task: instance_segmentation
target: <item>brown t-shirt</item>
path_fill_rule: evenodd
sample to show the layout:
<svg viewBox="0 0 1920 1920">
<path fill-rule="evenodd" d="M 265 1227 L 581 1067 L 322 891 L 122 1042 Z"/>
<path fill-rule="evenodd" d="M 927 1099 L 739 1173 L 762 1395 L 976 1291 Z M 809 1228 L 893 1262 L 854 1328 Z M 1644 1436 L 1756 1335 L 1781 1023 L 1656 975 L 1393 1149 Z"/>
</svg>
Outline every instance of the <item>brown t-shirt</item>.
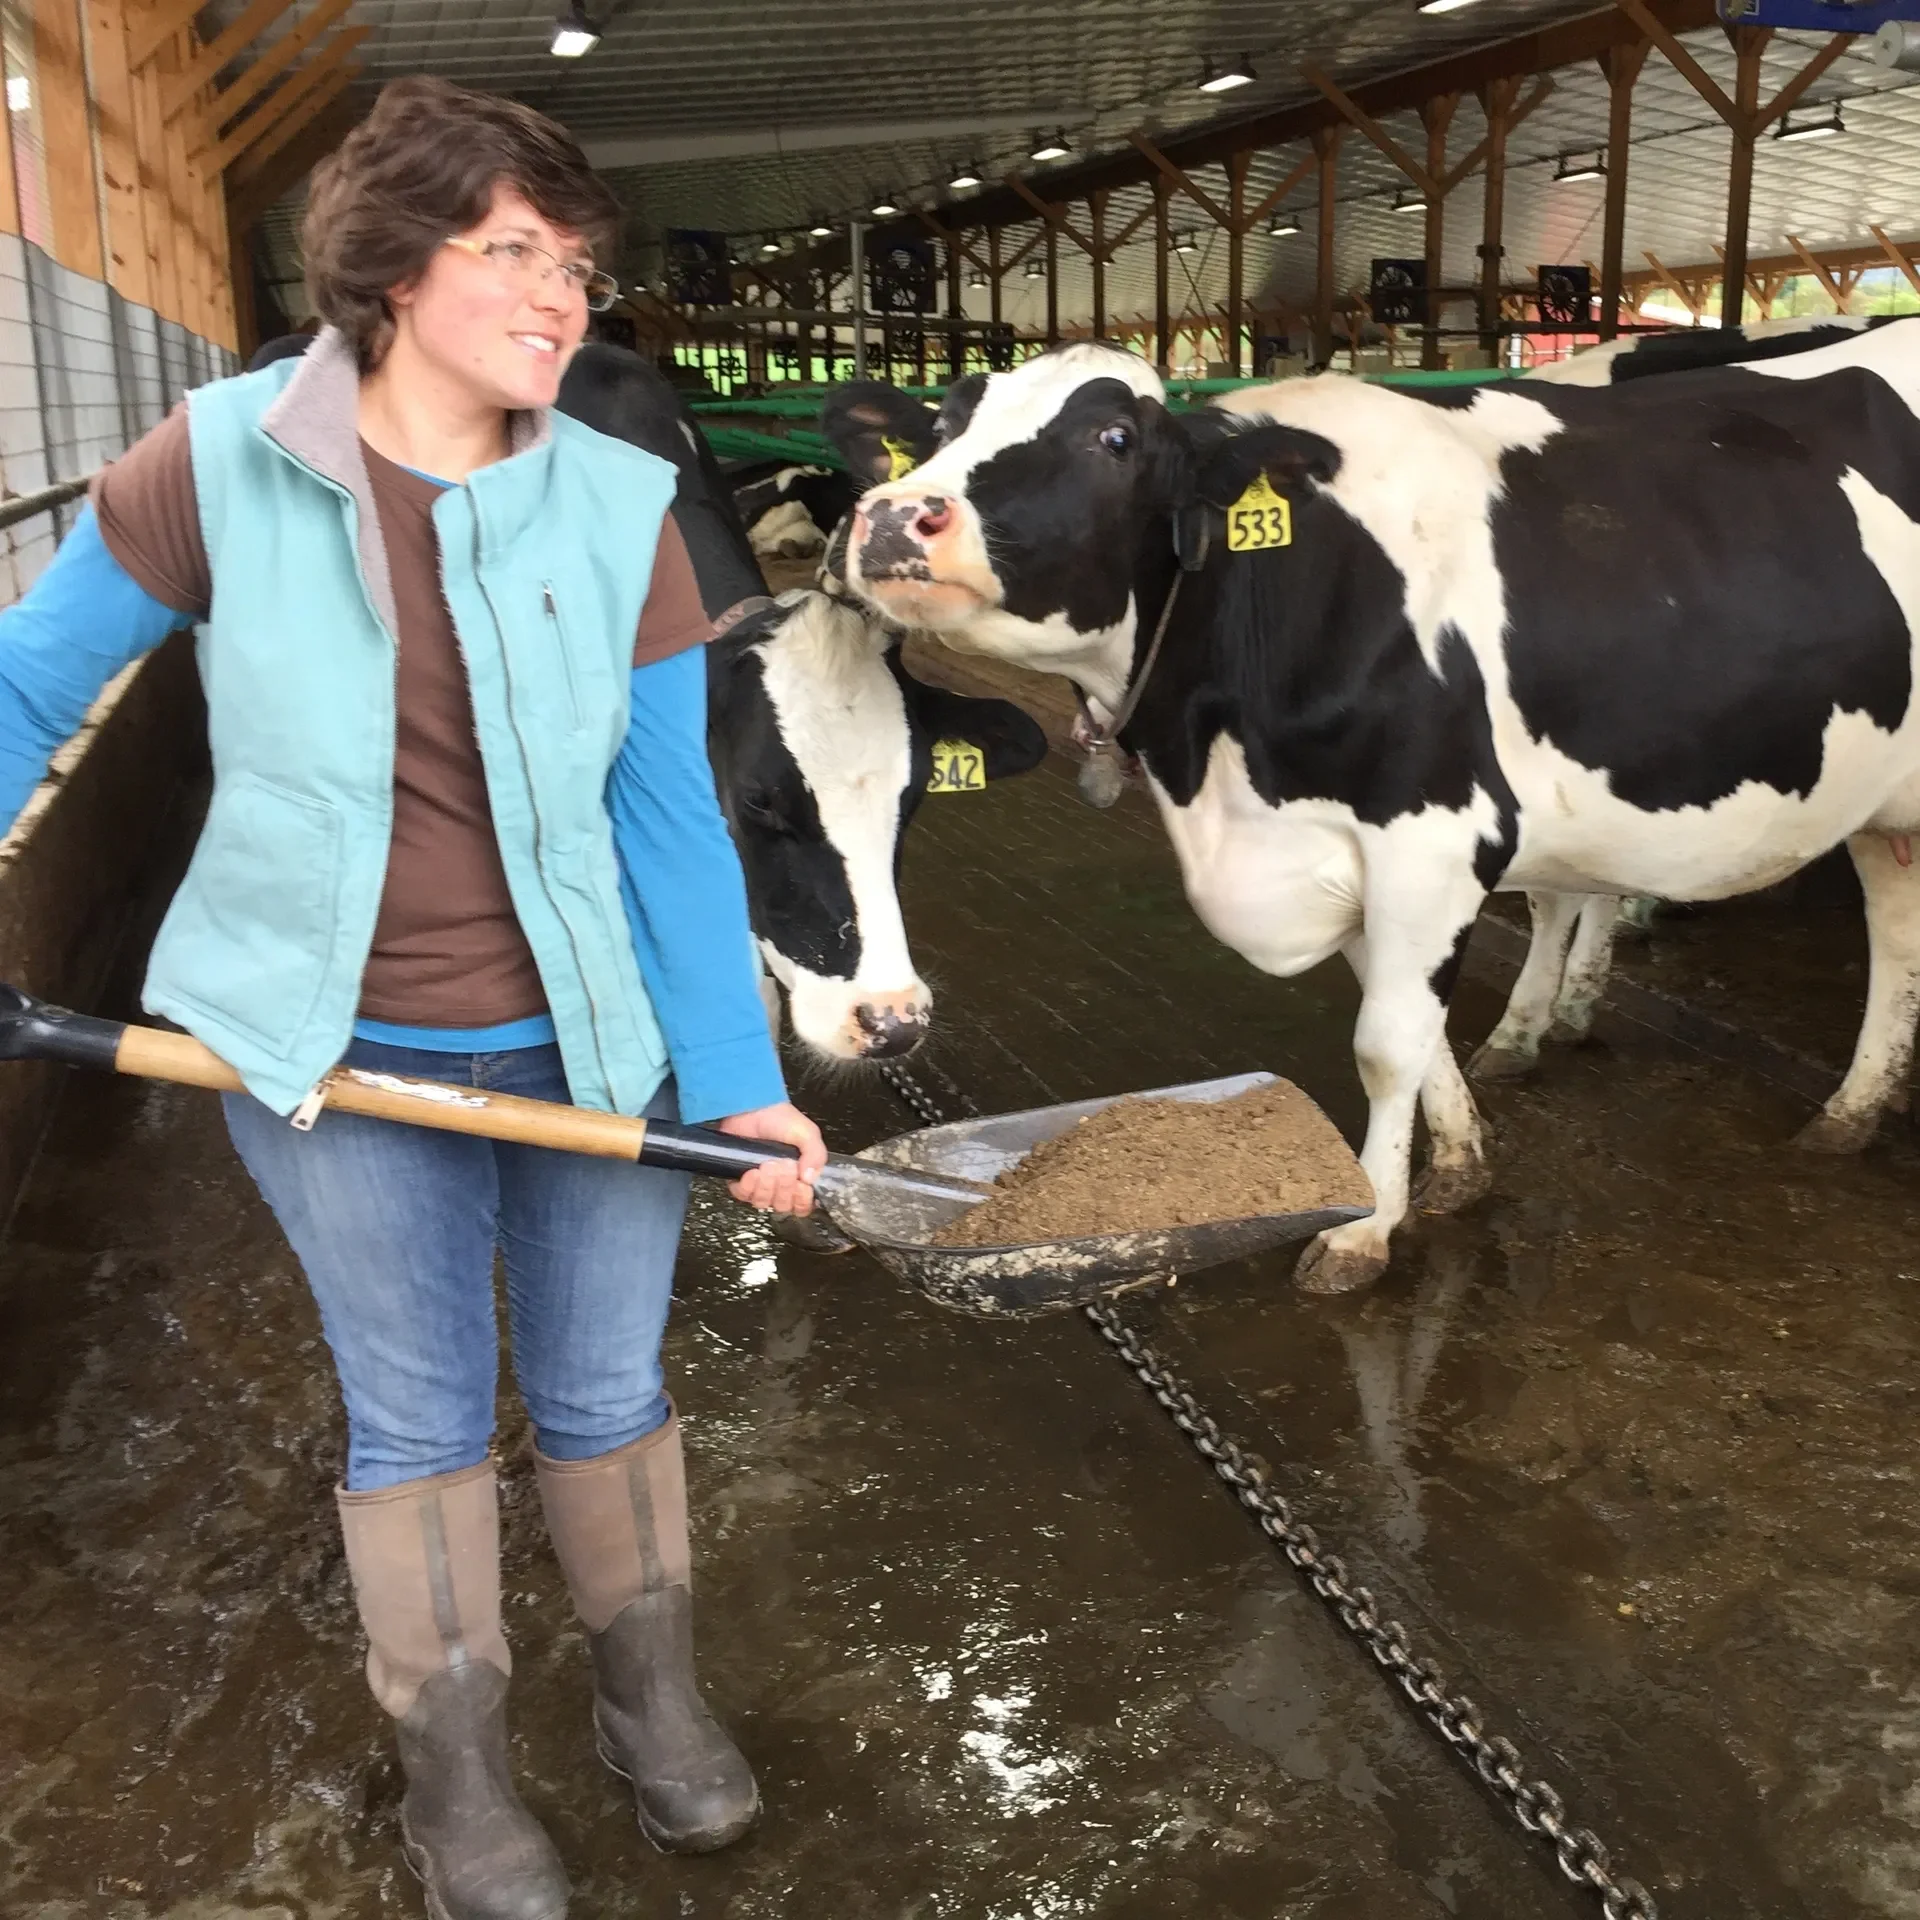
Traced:
<svg viewBox="0 0 1920 1920">
<path fill-rule="evenodd" d="M 387 552 L 397 618 L 397 719 L 393 826 L 388 871 L 358 1009 L 363 1016 L 394 1024 L 446 1028 L 492 1026 L 544 1013 L 546 1001 L 533 956 L 514 911 L 494 828 L 464 666 L 442 587 L 432 507 L 444 489 L 361 442 Z M 184 614 L 205 618 L 213 592 L 193 478 L 187 415 L 182 405 L 95 480 L 91 498 L 108 550 L 146 592 Z M 671 516 L 665 523 L 636 638 L 635 665 L 645 665 L 704 642 L 712 635 L 683 539 Z"/>
</svg>

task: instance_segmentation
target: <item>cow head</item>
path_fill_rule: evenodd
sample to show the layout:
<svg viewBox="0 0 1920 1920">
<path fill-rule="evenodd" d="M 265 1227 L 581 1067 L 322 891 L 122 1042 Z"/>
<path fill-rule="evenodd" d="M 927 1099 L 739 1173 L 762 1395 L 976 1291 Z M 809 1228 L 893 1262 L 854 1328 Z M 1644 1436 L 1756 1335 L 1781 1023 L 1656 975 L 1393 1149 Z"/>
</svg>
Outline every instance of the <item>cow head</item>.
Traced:
<svg viewBox="0 0 1920 1920">
<path fill-rule="evenodd" d="M 1149 529 L 1191 488 L 1193 454 L 1189 436 L 1166 411 L 1161 382 L 1144 360 L 1114 347 L 1077 345 L 1038 356 L 1011 372 L 959 382 L 922 426 L 908 413 L 918 405 L 896 394 L 884 431 L 860 433 L 859 415 L 882 410 L 878 395 L 823 422 L 850 465 L 877 469 L 876 445 L 911 443 L 917 425 L 927 454 L 911 471 L 880 479 L 859 500 L 848 543 L 847 584 L 894 620 L 933 630 L 955 648 L 994 654 L 1065 675 L 1104 698 L 1125 683 Z"/>
<path fill-rule="evenodd" d="M 980 748 L 988 776 L 1023 771 L 1044 757 L 1045 735 L 1026 715 L 1004 701 L 966 700 L 920 685 L 899 664 L 899 637 L 864 607 L 809 589 L 766 602 L 766 588 L 725 478 L 683 402 L 652 366 L 623 349 L 588 344 L 575 356 L 561 388 L 560 407 L 583 423 L 671 460 L 679 471 L 674 509 L 709 616 L 733 622 L 708 648 L 709 749 L 719 795 L 745 874 L 754 932 L 767 968 L 788 993 L 793 1030 L 812 1054 L 840 1060 L 906 1052 L 925 1032 L 932 1002 L 908 952 L 896 888 L 901 837 L 926 787 L 936 740 L 961 738 Z"/>
<path fill-rule="evenodd" d="M 786 992 L 795 1033 L 818 1055 L 845 1060 L 903 1054 L 925 1036 L 933 1002 L 910 957 L 897 889 L 901 839 L 929 784 L 936 741 L 958 740 L 979 748 L 988 779 L 1026 771 L 1043 758 L 1047 743 L 1037 723 L 1010 702 L 958 696 L 917 682 L 900 663 L 900 638 L 854 604 L 806 589 L 782 596 L 774 609 L 716 643 L 710 666 L 710 742 L 720 794 L 745 871 L 753 922 L 768 969 Z"/>
<path fill-rule="evenodd" d="M 1037 356 L 1007 374 L 975 377 L 952 388 L 937 416 L 892 390 L 866 391 L 855 406 L 828 410 L 823 424 L 850 464 L 877 472 L 880 448 L 922 436 L 927 454 L 912 470 L 876 481 L 862 496 L 850 526 L 843 572 L 849 588 L 894 620 L 929 628 L 954 648 L 988 653 L 1074 679 L 1096 709 L 1117 707 L 1134 665 L 1138 630 L 1155 617 L 1180 566 L 1199 570 L 1226 539 L 1227 513 L 1261 472 L 1303 504 L 1339 465 L 1336 449 L 1312 433 L 1211 409 L 1176 417 L 1168 412 L 1159 378 L 1143 360 L 1113 346 L 1077 345 Z M 885 411 L 884 429 L 866 422 Z"/>
</svg>

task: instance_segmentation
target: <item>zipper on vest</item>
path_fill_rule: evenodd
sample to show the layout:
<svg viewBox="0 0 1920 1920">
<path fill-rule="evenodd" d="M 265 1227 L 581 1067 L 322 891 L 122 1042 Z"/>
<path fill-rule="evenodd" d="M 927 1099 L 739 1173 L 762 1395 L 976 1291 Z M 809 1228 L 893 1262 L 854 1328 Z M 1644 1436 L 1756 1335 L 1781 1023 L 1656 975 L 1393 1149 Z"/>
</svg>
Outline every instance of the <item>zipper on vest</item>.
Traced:
<svg viewBox="0 0 1920 1920">
<path fill-rule="evenodd" d="M 573 721 L 576 728 L 583 726 L 585 717 L 571 654 L 568 648 L 565 629 L 560 617 L 556 596 L 551 582 L 542 582 L 542 598 L 552 631 L 556 648 L 560 656 Z"/>
<path fill-rule="evenodd" d="M 505 627 L 481 566 L 481 519 L 478 499 L 469 497 L 473 528 L 473 558 L 475 582 L 495 623 L 506 690 L 507 716 L 519 749 L 533 824 L 535 861 L 543 890 L 566 932 L 575 961 L 577 975 L 588 1002 L 591 1029 L 601 1074 L 610 1102 L 617 1098 L 602 1031 L 602 1016 L 576 932 L 547 879 L 542 852 L 545 837 L 537 802 L 534 776 L 513 693 L 513 678 Z M 544 591 L 549 611 L 557 615 L 549 585 Z"/>
</svg>

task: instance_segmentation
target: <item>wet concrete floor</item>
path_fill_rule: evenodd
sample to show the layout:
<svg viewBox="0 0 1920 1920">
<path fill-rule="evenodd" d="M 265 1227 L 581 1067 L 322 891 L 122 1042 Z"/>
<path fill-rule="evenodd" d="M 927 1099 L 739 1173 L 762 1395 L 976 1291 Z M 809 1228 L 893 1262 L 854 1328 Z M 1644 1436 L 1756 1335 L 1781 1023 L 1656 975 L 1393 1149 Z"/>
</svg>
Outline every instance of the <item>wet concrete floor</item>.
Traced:
<svg viewBox="0 0 1920 1920">
<path fill-rule="evenodd" d="M 1633 1036 L 1552 1059 L 1539 1083 L 1488 1094 L 1500 1179 L 1489 1203 L 1411 1236 L 1377 1294 L 1345 1304 L 1295 1297 L 1285 1255 L 1214 1271 L 1126 1306 L 1390 1605 L 1676 1916 L 1920 1916 L 1920 1530 L 1912 1492 L 1920 1249 L 1910 1203 L 1920 1159 L 1905 1130 L 1852 1163 L 1797 1158 L 1785 1144 L 1807 1109 L 1763 1082 Z M 762 1775 L 767 1819 L 739 1850 L 705 1861 L 653 1856 L 588 1751 L 584 1654 L 540 1535 L 518 1412 L 502 1407 L 519 1763 L 577 1878 L 579 1916 L 1162 1917 L 1517 1920 L 1591 1912 L 1387 1692 L 1082 1321 L 970 1322 L 923 1303 L 858 1254 L 834 1260 L 778 1247 L 758 1221 L 709 1196 L 689 1231 L 668 1365 L 688 1424 L 705 1676 Z M 393 1840 L 398 1780 L 368 1696 L 327 1494 L 340 1464 L 335 1398 L 309 1300 L 201 1094 L 75 1078 L 0 1263 L 0 1909 L 52 1920 L 364 1920 L 418 1910 Z M 935 1061 L 989 1110 L 1265 1066 L 1299 1079 L 1352 1132 L 1360 1122 L 1343 973 L 1264 981 L 1198 929 L 1145 804 L 1089 814 L 1055 765 L 1023 781 L 928 803 L 908 857 L 909 925 L 942 1001 Z M 907 1117 L 871 1080 L 817 1077 L 802 1090 L 842 1146 L 902 1130 Z M 1463 1045 L 1492 1023 L 1494 994 L 1470 982 L 1457 1012 Z M 1835 973 L 1820 1018 L 1845 1033 L 1859 982 Z M 1733 938 L 1711 962 L 1733 977 L 1751 949 Z"/>
</svg>

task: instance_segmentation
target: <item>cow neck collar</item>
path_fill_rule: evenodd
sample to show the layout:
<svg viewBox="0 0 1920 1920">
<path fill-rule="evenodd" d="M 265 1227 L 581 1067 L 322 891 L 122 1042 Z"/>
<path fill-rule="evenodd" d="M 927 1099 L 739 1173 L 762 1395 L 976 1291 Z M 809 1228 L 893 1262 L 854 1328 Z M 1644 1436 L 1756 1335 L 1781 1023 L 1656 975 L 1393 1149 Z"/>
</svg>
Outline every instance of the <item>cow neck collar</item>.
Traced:
<svg viewBox="0 0 1920 1920">
<path fill-rule="evenodd" d="M 1184 577 L 1205 567 L 1210 544 L 1210 526 L 1204 517 L 1196 517 L 1189 525 L 1176 518 L 1173 535 L 1176 567 L 1161 606 L 1147 651 L 1123 689 L 1121 700 L 1104 726 L 1095 721 L 1085 695 L 1077 691 L 1081 723 L 1091 759 L 1111 749 L 1118 752 L 1118 738 L 1137 711 L 1165 641 Z"/>
</svg>

